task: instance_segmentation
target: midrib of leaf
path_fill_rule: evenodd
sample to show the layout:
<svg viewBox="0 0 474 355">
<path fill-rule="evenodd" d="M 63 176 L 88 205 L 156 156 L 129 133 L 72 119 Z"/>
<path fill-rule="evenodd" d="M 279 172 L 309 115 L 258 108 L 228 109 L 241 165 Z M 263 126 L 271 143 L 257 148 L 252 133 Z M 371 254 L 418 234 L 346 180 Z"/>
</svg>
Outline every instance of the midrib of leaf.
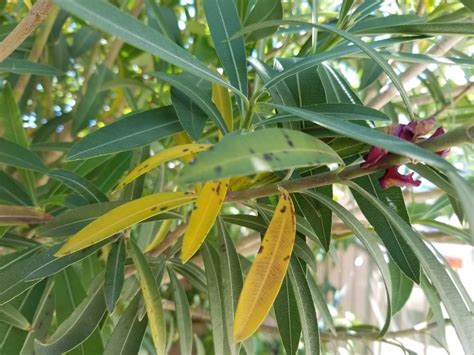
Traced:
<svg viewBox="0 0 474 355">
<path fill-rule="evenodd" d="M 74 299 L 72 290 L 70 286 L 70 282 L 67 270 L 64 271 L 64 276 L 65 278 L 67 291 L 69 299 L 74 310 L 75 309 L 77 308 L 77 305 Z M 83 343 L 81 343 L 79 347 L 74 349 L 74 350 L 79 348 L 82 354 L 86 353 L 84 352 Z M 72 312 L 66 317 L 66 319 L 70 316 Z"/>
<path fill-rule="evenodd" d="M 0 349 L 3 349 L 3 347 L 10 334 L 10 333 L 14 327 L 10 325 L 4 335 L 4 337 L 1 344 L 0 345 Z M 17 308 L 20 310 L 23 308 L 29 296 L 32 291 L 32 288 L 26 292 L 24 297 L 19 307 Z"/>
<path fill-rule="evenodd" d="M 92 199 L 93 199 L 98 203 L 103 202 L 95 196 L 95 195 L 89 188 L 77 181 L 67 176 L 60 174 L 60 178 L 68 181 L 74 185 L 79 187 L 86 191 Z M 55 172 L 51 173 L 52 177 L 55 177 L 53 173 Z"/>
</svg>

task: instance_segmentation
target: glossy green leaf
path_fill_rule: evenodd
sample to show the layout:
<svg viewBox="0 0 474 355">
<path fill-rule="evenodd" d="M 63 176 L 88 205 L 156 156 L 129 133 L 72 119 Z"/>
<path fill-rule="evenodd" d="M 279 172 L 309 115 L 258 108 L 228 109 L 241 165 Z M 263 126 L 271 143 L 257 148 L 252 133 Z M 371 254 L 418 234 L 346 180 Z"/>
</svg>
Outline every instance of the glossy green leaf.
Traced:
<svg viewBox="0 0 474 355">
<path fill-rule="evenodd" d="M 196 90 L 195 82 L 196 78 L 192 79 L 194 77 L 187 75 L 174 75 L 154 72 L 153 75 L 162 80 L 169 83 L 172 86 L 176 88 L 184 94 L 190 99 L 204 112 L 211 118 L 222 133 L 226 134 L 228 131 L 225 122 L 220 113 L 212 101 L 210 96 L 200 90 Z"/>
<path fill-rule="evenodd" d="M 420 277 L 420 265 L 418 260 L 414 253 L 403 238 L 387 220 L 382 213 L 374 209 L 372 205 L 359 194 L 353 190 L 353 195 L 366 219 L 367 219 L 383 242 L 389 254 L 403 272 L 414 282 L 419 283 Z M 379 200 L 392 208 L 409 224 L 409 219 L 401 189 L 397 187 L 393 187 L 389 189 L 381 189 L 379 179 L 384 173 L 376 173 L 366 176 L 360 177 L 354 180 L 356 183 Z"/>
<path fill-rule="evenodd" d="M 85 340 L 94 332 L 105 312 L 106 308 L 103 290 L 103 275 L 99 275 L 94 282 L 87 296 L 70 315 L 65 321 L 61 323 L 54 333 L 44 342 L 36 341 L 35 348 L 35 353 L 40 355 L 43 354 L 57 354 L 65 352 L 74 348 Z"/>
<path fill-rule="evenodd" d="M 0 163 L 2 163 L 22 169 L 40 172 L 43 173 L 48 173 L 48 168 L 44 164 L 39 158 L 39 157 L 27 149 L 17 144 L 8 141 L 0 137 Z"/>
<path fill-rule="evenodd" d="M 79 17 L 90 22 L 95 26 L 104 31 L 120 38 L 132 45 L 161 58 L 170 63 L 178 66 L 189 72 L 204 78 L 208 80 L 230 88 L 236 90 L 206 67 L 207 66 L 199 61 L 188 52 L 152 28 L 147 26 L 132 16 L 105 2 L 92 0 L 81 0 L 80 2 L 73 0 L 56 0 L 57 4 L 66 10 Z"/>
<path fill-rule="evenodd" d="M 474 185 L 460 177 L 460 176 L 453 171 L 448 171 L 447 174 L 453 185 L 456 191 L 457 196 L 460 201 L 464 211 L 466 219 L 468 222 L 471 234 L 471 245 L 474 244 L 474 199 L 471 197 L 474 196 Z"/>
<path fill-rule="evenodd" d="M 278 330 L 287 354 L 295 354 L 298 348 L 299 341 L 301 336 L 301 325 L 296 301 L 293 289 L 290 284 L 289 277 L 286 275 L 273 306 L 278 327 Z"/>
<path fill-rule="evenodd" d="M 372 34 L 392 34 L 415 35 L 419 34 L 428 35 L 462 35 L 466 36 L 470 35 L 474 35 L 474 30 L 469 22 L 461 23 L 463 22 L 451 23 L 443 23 L 437 22 L 435 23 L 422 23 L 400 24 L 392 26 L 388 25 L 388 26 L 355 30 L 356 33 L 365 35 Z"/>
<path fill-rule="evenodd" d="M 471 335 L 474 330 L 474 325 L 472 318 L 464 300 L 446 271 L 444 267 L 433 254 L 425 243 L 420 237 L 400 216 L 357 185 L 351 183 L 350 187 L 356 190 L 378 209 L 400 233 L 413 250 L 418 258 L 425 272 L 435 287 L 453 323 L 454 327 L 466 353 L 474 352 L 474 340 Z"/>
<path fill-rule="evenodd" d="M 138 313 L 141 300 L 141 295 L 139 292 L 132 300 L 121 316 L 110 337 L 104 351 L 104 355 L 119 355 L 138 354 L 147 326 L 147 319 L 139 320 Z"/>
<path fill-rule="evenodd" d="M 191 262 L 190 263 L 182 264 L 180 260 L 176 259 L 169 259 L 173 269 L 184 277 L 196 288 L 200 291 L 204 293 L 208 293 L 206 276 L 203 270 Z"/>
<path fill-rule="evenodd" d="M 85 178 L 78 175 L 71 171 L 57 169 L 59 170 L 52 170 L 47 174 L 51 177 L 61 182 L 82 197 L 87 201 L 91 203 L 98 203 L 105 202 L 108 200 L 104 193 L 97 188 L 94 184 Z"/>
<path fill-rule="evenodd" d="M 316 355 L 320 354 L 320 344 L 318 322 L 310 290 L 306 280 L 304 269 L 298 259 L 293 255 L 290 262 L 288 273 L 290 281 L 295 297 L 302 330 L 305 352 Z"/>
<path fill-rule="evenodd" d="M 396 314 L 401 310 L 408 300 L 411 294 L 414 285 L 413 281 L 406 276 L 395 263 L 391 258 L 389 262 L 389 267 L 390 275 L 392 283 L 392 293 L 391 297 L 392 303 L 392 317 Z"/>
<path fill-rule="evenodd" d="M 0 322 L 2 322 L 13 326 L 14 327 L 24 330 L 29 330 L 31 326 L 29 322 L 15 307 L 10 304 L 5 304 L 0 307 Z"/>
<path fill-rule="evenodd" d="M 279 105 L 272 105 L 282 110 L 299 116 L 309 121 L 335 132 L 365 143 L 379 147 L 396 154 L 402 155 L 431 164 L 445 170 L 451 170 L 452 166 L 447 162 L 436 154 L 426 150 L 412 143 L 400 139 L 400 138 L 382 133 L 377 130 L 368 128 L 346 121 L 339 121 L 325 115 L 298 108 L 286 107 Z"/>
<path fill-rule="evenodd" d="M 179 39 L 179 29 L 176 22 L 176 16 L 172 10 L 168 7 L 166 5 L 162 6 L 158 6 L 154 0 L 145 0 L 145 6 L 150 26 L 157 30 L 169 39 L 177 43 Z M 171 21 L 173 21 L 173 25 L 171 25 Z"/>
<path fill-rule="evenodd" d="M 259 172 L 272 171 L 308 166 L 318 166 L 333 163 L 337 163 L 342 165 L 342 161 L 332 149 L 322 141 L 300 132 L 274 128 L 270 129 L 260 130 L 244 135 L 226 137 L 215 145 L 213 149 L 198 154 L 193 164 L 185 167 L 183 171 L 181 181 L 187 183 L 218 179 L 226 177 L 249 175 Z"/>
<path fill-rule="evenodd" d="M 82 25 L 78 31 L 74 33 L 73 43 L 70 49 L 70 55 L 73 57 L 79 57 L 94 46 L 101 38 L 101 34 L 97 31 L 88 26 Z"/>
<path fill-rule="evenodd" d="M 435 288 L 430 282 L 425 275 L 422 275 L 420 282 L 420 286 L 424 293 L 429 304 L 431 314 L 434 321 L 437 325 L 432 334 L 432 336 L 440 342 L 444 346 L 446 346 L 446 323 L 443 312 L 441 300 L 438 293 Z"/>
<path fill-rule="evenodd" d="M 283 10 L 281 0 L 257 0 L 255 4 L 251 9 L 248 15 L 245 19 L 245 26 L 247 26 L 269 20 L 278 20 L 282 19 L 283 14 Z M 278 27 L 274 27 L 272 28 L 264 29 L 259 31 L 255 31 L 247 36 L 247 40 L 251 40 L 253 41 L 269 36 L 277 31 Z"/>
<path fill-rule="evenodd" d="M 326 101 L 331 104 L 349 104 L 358 105 L 362 106 L 363 104 L 358 96 L 354 92 L 349 84 L 334 68 L 324 62 L 323 64 L 318 66 L 317 71 L 321 79 L 324 89 L 326 97 Z"/>
<path fill-rule="evenodd" d="M 106 305 L 109 313 L 112 313 L 119 298 L 123 287 L 126 256 L 125 253 L 125 242 L 121 239 L 114 243 L 107 258 L 107 262 L 105 274 L 104 289 Z"/>
<path fill-rule="evenodd" d="M 173 297 L 175 302 L 177 323 L 178 329 L 180 349 L 180 354 L 186 355 L 192 353 L 192 320 L 191 320 L 189 303 L 184 289 L 173 270 L 168 270 L 168 272 L 173 290 Z"/>
<path fill-rule="evenodd" d="M 8 58 L 0 63 L 0 72 L 5 72 L 17 74 L 27 74 L 43 76 L 59 76 L 64 75 L 64 72 L 52 66 L 44 64 L 38 63 L 23 59 Z"/>
<path fill-rule="evenodd" d="M 317 284 L 313 276 L 309 272 L 306 274 L 306 278 L 312 297 L 317 313 L 320 319 L 324 322 L 324 326 L 331 331 L 332 334 L 336 335 L 336 328 L 332 316 L 330 312 L 324 296 L 320 288 Z"/>
<path fill-rule="evenodd" d="M 226 74 L 229 78 L 231 84 L 238 89 L 245 97 L 247 94 L 247 79 L 246 56 L 244 41 L 242 36 L 237 36 L 230 40 L 228 39 L 242 29 L 241 25 L 235 5 L 234 1 L 224 0 L 204 0 L 203 5 L 208 24 L 215 49 Z"/>
<path fill-rule="evenodd" d="M 15 205 L 32 206 L 32 202 L 30 197 L 19 183 L 9 175 L 2 171 L 0 171 L 0 201 Z"/>
<path fill-rule="evenodd" d="M 84 159 L 129 150 L 146 145 L 152 142 L 182 131 L 182 128 L 176 115 L 174 110 L 170 105 L 145 111 L 130 114 L 88 135 L 73 145 L 67 156 L 67 160 L 73 160 Z"/>
</svg>

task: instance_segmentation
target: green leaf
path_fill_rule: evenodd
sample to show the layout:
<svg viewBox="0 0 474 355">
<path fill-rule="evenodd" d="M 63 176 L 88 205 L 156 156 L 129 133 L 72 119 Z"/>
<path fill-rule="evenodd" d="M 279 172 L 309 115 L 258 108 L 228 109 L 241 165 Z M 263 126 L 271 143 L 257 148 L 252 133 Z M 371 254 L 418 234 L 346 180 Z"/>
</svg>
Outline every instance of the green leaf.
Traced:
<svg viewBox="0 0 474 355">
<path fill-rule="evenodd" d="M 418 284 L 420 280 L 420 265 L 418 260 L 414 253 L 403 238 L 379 211 L 375 210 L 371 204 L 355 191 L 353 191 L 354 198 L 368 222 L 373 226 L 375 231 L 383 242 L 389 254 L 403 272 L 412 280 Z M 384 173 L 376 173 L 366 176 L 360 177 L 354 180 L 356 183 L 380 201 L 391 207 L 409 224 L 409 218 L 406 209 L 402 192 L 400 188 L 394 187 L 387 189 L 381 189 L 379 179 Z"/>
<path fill-rule="evenodd" d="M 217 228 L 219 236 L 220 249 L 220 265 L 222 285 L 223 303 L 226 325 L 225 325 L 228 330 L 228 343 L 230 344 L 231 352 L 234 354 L 239 354 L 239 348 L 238 344 L 233 344 L 232 333 L 233 335 L 233 322 L 239 297 L 243 283 L 242 270 L 238 253 L 222 219 L 220 217 L 217 222 Z"/>
<path fill-rule="evenodd" d="M 471 245 L 474 244 L 474 199 L 471 197 L 474 196 L 474 185 L 460 177 L 460 176 L 453 171 L 448 170 L 447 174 L 453 185 L 456 191 L 457 196 L 461 203 L 465 214 L 466 219 L 469 225 L 471 234 Z"/>
<path fill-rule="evenodd" d="M 283 10 L 281 0 L 258 0 L 252 8 L 249 13 L 245 20 L 245 26 L 247 26 L 269 20 L 278 20 L 282 19 L 283 14 Z M 247 39 L 253 41 L 269 36 L 276 32 L 279 26 L 274 26 L 276 27 L 256 31 L 248 35 Z"/>
<path fill-rule="evenodd" d="M 33 204 L 30 197 L 19 183 L 8 174 L 0 170 L 0 201 L 15 205 L 32 206 Z"/>
<path fill-rule="evenodd" d="M 187 71 L 205 79 L 227 87 L 236 92 L 237 90 L 211 71 L 207 66 L 199 61 L 186 50 L 180 47 L 157 31 L 141 22 L 132 16 L 105 2 L 93 0 L 82 0 L 79 2 L 75 0 L 56 0 L 55 2 L 60 6 L 71 13 L 89 22 L 101 30 L 111 34 L 138 48 L 150 53 L 172 64 L 180 67 Z"/>
<path fill-rule="evenodd" d="M 18 168 L 23 169 L 44 173 L 48 173 L 48 169 L 44 164 L 39 158 L 39 157 L 27 149 L 17 144 L 8 141 L 0 137 L 0 163 L 13 166 Z"/>
<path fill-rule="evenodd" d="M 203 3 L 205 13 L 213 42 L 218 56 L 226 74 L 229 78 L 231 84 L 235 87 L 245 96 L 247 95 L 247 72 L 246 55 L 244 41 L 242 35 L 236 36 L 231 40 L 228 39 L 242 29 L 235 4 L 232 0 L 204 0 Z"/>
<path fill-rule="evenodd" d="M 397 137 L 385 134 L 374 129 L 367 128 L 347 121 L 343 121 L 335 120 L 328 116 L 299 108 L 287 107 L 279 105 L 271 105 L 277 108 L 301 117 L 309 121 L 335 132 L 365 143 L 382 148 L 390 152 L 408 157 L 415 160 L 423 161 L 445 170 L 451 170 L 452 166 L 439 156 L 412 143 L 402 140 Z"/>
<path fill-rule="evenodd" d="M 362 106 L 363 104 L 358 96 L 354 92 L 351 87 L 347 82 L 337 71 L 327 64 L 323 64 L 318 66 L 317 71 L 321 79 L 324 89 L 326 97 L 326 101 L 329 103 L 338 104 L 349 104 L 358 105 Z"/>
<path fill-rule="evenodd" d="M 392 282 L 392 293 L 391 297 L 392 303 L 392 317 L 396 314 L 401 310 L 408 300 L 411 294 L 413 287 L 413 281 L 406 276 L 395 263 L 391 258 L 389 264 L 390 277 Z"/>
<path fill-rule="evenodd" d="M 145 111 L 132 113 L 88 135 L 73 145 L 66 158 L 70 160 L 84 159 L 129 150 L 143 146 L 160 139 L 182 131 L 182 128 L 172 106 L 166 106 Z"/>
<path fill-rule="evenodd" d="M 191 320 L 189 303 L 184 289 L 174 272 L 170 269 L 168 269 L 168 273 L 170 277 L 171 285 L 173 289 L 173 297 L 175 302 L 177 323 L 178 327 L 179 340 L 180 346 L 180 354 L 186 355 L 192 353 L 192 320 Z"/>
<path fill-rule="evenodd" d="M 430 282 L 425 275 L 422 275 L 420 285 L 427 299 L 430 306 L 430 309 L 437 326 L 434 331 L 433 337 L 434 336 L 446 347 L 446 323 L 444 318 L 443 311 L 441 305 L 441 300 L 434 286 Z"/>
<path fill-rule="evenodd" d="M 215 354 L 226 354 L 230 352 L 228 338 L 229 340 L 228 330 L 226 327 L 225 313 L 221 280 L 222 280 L 219 256 L 217 252 L 209 242 L 205 241 L 200 249 L 204 264 L 206 274 L 209 300 L 212 330 L 212 336 Z"/>
<path fill-rule="evenodd" d="M 99 275 L 94 282 L 87 296 L 71 314 L 65 321 L 61 323 L 54 333 L 44 343 L 36 340 L 35 349 L 35 353 L 39 355 L 46 354 L 57 354 L 65 352 L 74 348 L 86 340 L 94 331 L 97 327 L 105 312 L 106 308 L 103 290 L 103 275 Z"/>
<path fill-rule="evenodd" d="M 78 31 L 74 33 L 73 39 L 73 43 L 70 49 L 70 53 L 71 57 L 79 57 L 93 47 L 101 38 L 101 34 L 97 31 L 88 26 L 82 25 Z"/>
<path fill-rule="evenodd" d="M 112 313 L 119 298 L 123 287 L 126 256 L 125 253 L 125 244 L 122 239 L 121 239 L 114 243 L 109 253 L 106 266 L 104 287 L 105 299 L 108 311 Z"/>
<path fill-rule="evenodd" d="M 309 287 L 306 281 L 305 273 L 301 264 L 295 256 L 293 255 L 290 262 L 288 273 L 290 281 L 295 297 L 302 329 L 305 352 L 316 355 L 320 354 L 320 343 L 318 326 L 318 322 L 314 305 Z"/>
<path fill-rule="evenodd" d="M 31 325 L 27 319 L 23 315 L 23 314 L 10 304 L 7 304 L 0 306 L 0 322 L 8 324 L 19 329 L 26 330 L 30 329 Z"/>
<path fill-rule="evenodd" d="M 0 63 L 0 72 L 5 72 L 22 75 L 22 74 L 26 74 L 44 76 L 59 76 L 64 75 L 64 72 L 52 66 L 44 64 L 38 63 L 23 59 L 6 58 L 3 62 Z"/>
<path fill-rule="evenodd" d="M 448 314 L 452 321 L 457 334 L 466 353 L 472 353 L 474 350 L 474 338 L 471 336 L 474 331 L 474 324 L 469 310 L 466 306 L 466 302 L 458 291 L 455 285 L 444 267 L 421 238 L 401 217 L 356 184 L 350 183 L 350 187 L 356 190 L 374 205 L 394 226 L 400 233 L 413 250 L 418 258 L 425 272 L 432 282 L 445 306 Z"/>
<path fill-rule="evenodd" d="M 329 329 L 332 334 L 336 335 L 336 329 L 335 325 L 324 296 L 322 292 L 318 286 L 313 276 L 308 272 L 306 275 L 306 280 L 310 289 L 314 304 L 319 317 L 323 320 L 325 327 Z"/>
<path fill-rule="evenodd" d="M 194 101 L 194 100 L 173 86 L 171 89 L 171 99 L 178 118 L 185 131 L 196 141 L 200 139 L 206 123 L 208 116 Z M 203 79 L 195 78 L 196 79 L 194 83 L 189 83 L 189 88 L 203 94 L 204 97 L 211 98 L 211 87 L 208 82 L 204 81 Z"/>
<path fill-rule="evenodd" d="M 291 355 L 296 353 L 301 335 L 301 325 L 298 313 L 298 308 L 293 290 L 290 284 L 289 277 L 286 275 L 273 306 L 278 327 L 278 330 L 287 354 Z"/>
<path fill-rule="evenodd" d="M 73 190 L 87 201 L 91 203 L 96 203 L 105 202 L 108 200 L 104 193 L 97 188 L 93 183 L 69 170 L 52 170 L 47 174 L 51 177 L 61 182 L 68 187 Z"/>
<path fill-rule="evenodd" d="M 342 161 L 332 149 L 323 142 L 304 133 L 283 129 L 272 128 L 257 131 L 244 135 L 236 135 L 228 136 L 215 145 L 213 149 L 198 154 L 194 163 L 185 167 L 183 171 L 181 181 L 185 183 L 219 179 L 226 177 L 250 175 L 260 172 L 273 171 L 308 166 L 318 166 L 331 163 L 337 163 L 342 165 Z"/>
<path fill-rule="evenodd" d="M 348 226 L 374 259 L 382 275 L 386 291 L 387 299 L 387 310 L 385 323 L 380 331 L 379 336 L 382 337 L 388 331 L 390 324 L 392 315 L 391 306 L 392 285 L 388 266 L 382 253 L 377 243 L 367 230 L 362 223 L 357 220 L 352 213 L 351 213 L 342 206 L 327 196 L 316 192 L 306 191 L 307 194 L 319 200 L 323 204 L 329 208 Z"/>
<path fill-rule="evenodd" d="M 444 23 L 437 22 L 433 23 L 422 23 L 400 24 L 392 26 L 387 26 L 355 30 L 355 33 L 367 35 L 372 34 L 392 34 L 415 35 L 419 34 L 428 35 L 463 35 L 465 36 L 474 35 L 474 30 L 472 27 L 472 23 L 466 22 L 452 22 Z"/>
<path fill-rule="evenodd" d="M 104 355 L 119 355 L 138 354 L 147 326 L 147 320 L 146 318 L 140 321 L 138 316 L 139 308 L 141 301 L 141 295 L 139 292 L 132 300 L 121 316 L 110 337 L 104 351 Z"/>
<path fill-rule="evenodd" d="M 224 120 L 216 107 L 212 101 L 210 96 L 207 95 L 200 90 L 196 90 L 195 82 L 197 78 L 192 81 L 193 76 L 187 75 L 174 75 L 154 72 L 152 75 L 166 82 L 170 83 L 170 85 L 176 88 L 188 97 L 204 112 L 210 117 L 221 131 L 224 134 L 228 133 L 227 127 Z"/>
<path fill-rule="evenodd" d="M 192 286 L 199 290 L 201 292 L 206 293 L 208 292 L 207 285 L 206 276 L 203 270 L 191 262 L 185 263 L 187 264 L 183 264 L 177 259 L 170 259 L 169 261 L 171 264 L 173 269 L 184 277 L 190 282 Z"/>
<path fill-rule="evenodd" d="M 155 278 L 142 252 L 131 238 L 128 242 L 129 251 L 132 257 L 138 273 L 140 281 L 140 285 L 145 305 L 146 312 L 155 349 L 158 354 L 164 354 L 166 347 L 166 326 L 160 292 Z"/>
<path fill-rule="evenodd" d="M 157 30 L 171 40 L 178 43 L 179 37 L 179 29 L 176 22 L 176 16 L 174 12 L 169 7 L 165 6 L 158 6 L 154 0 L 145 0 L 145 6 L 148 18 L 148 22 L 150 26 Z M 173 21 L 173 25 L 171 25 L 171 21 Z"/>
</svg>

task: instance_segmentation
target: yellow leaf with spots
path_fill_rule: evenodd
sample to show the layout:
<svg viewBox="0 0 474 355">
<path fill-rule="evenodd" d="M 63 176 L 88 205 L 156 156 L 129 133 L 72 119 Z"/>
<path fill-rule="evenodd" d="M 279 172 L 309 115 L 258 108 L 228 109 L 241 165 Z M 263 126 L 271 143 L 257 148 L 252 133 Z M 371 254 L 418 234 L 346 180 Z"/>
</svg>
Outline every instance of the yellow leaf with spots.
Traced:
<svg viewBox="0 0 474 355">
<path fill-rule="evenodd" d="M 135 224 L 154 216 L 191 202 L 195 199 L 194 194 L 179 192 L 162 192 L 140 198 L 124 204 L 106 213 L 88 225 L 68 240 L 55 255 L 62 256 L 78 251 L 95 244 Z"/>
<path fill-rule="evenodd" d="M 136 244 L 130 239 L 128 243 L 130 254 L 136 267 L 146 311 L 149 325 L 154 346 L 157 354 L 166 354 L 166 326 L 160 292 L 154 276 L 143 254 Z"/>
<path fill-rule="evenodd" d="M 228 189 L 229 179 L 224 179 L 222 180 L 206 182 L 200 192 L 184 235 L 181 253 L 181 259 L 183 263 L 187 262 L 197 251 L 205 239 L 214 224 L 224 201 Z"/>
<path fill-rule="evenodd" d="M 186 144 L 172 147 L 164 150 L 157 153 L 153 156 L 147 159 L 138 165 L 127 175 L 121 180 L 114 191 L 121 189 L 139 177 L 155 168 L 156 167 L 168 161 L 189 156 L 208 149 L 213 145 L 210 144 Z"/>
<path fill-rule="evenodd" d="M 294 207 L 289 194 L 286 190 L 280 189 L 281 195 L 272 219 L 266 232 L 257 255 L 246 277 L 239 299 L 235 315 L 233 335 L 236 342 L 240 342 L 251 336 L 258 328 L 268 314 L 276 298 L 286 274 L 296 235 L 296 224 Z"/>
</svg>

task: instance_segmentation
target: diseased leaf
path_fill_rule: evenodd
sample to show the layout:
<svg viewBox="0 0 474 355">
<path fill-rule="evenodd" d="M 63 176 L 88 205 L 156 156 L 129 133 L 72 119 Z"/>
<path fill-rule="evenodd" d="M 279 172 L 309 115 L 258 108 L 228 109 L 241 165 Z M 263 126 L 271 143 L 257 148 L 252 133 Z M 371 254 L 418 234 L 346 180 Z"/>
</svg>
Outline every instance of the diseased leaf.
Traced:
<svg viewBox="0 0 474 355">
<path fill-rule="evenodd" d="M 210 144 L 185 144 L 183 145 L 177 145 L 158 152 L 138 165 L 121 180 L 116 189 L 116 190 L 121 189 L 140 176 L 150 171 L 156 167 L 168 161 L 177 159 L 189 156 L 208 149 L 213 146 Z"/>
<path fill-rule="evenodd" d="M 198 154 L 193 164 L 185 167 L 183 171 L 181 181 L 187 183 L 220 179 L 226 177 L 248 175 L 260 172 L 275 171 L 307 166 L 318 166 L 333 163 L 343 164 L 341 159 L 331 148 L 321 141 L 306 134 L 300 132 L 283 129 L 271 128 L 256 131 L 245 135 L 235 136 L 228 136 L 218 143 L 211 150 Z"/>
<path fill-rule="evenodd" d="M 106 266 L 104 287 L 105 299 L 108 311 L 112 313 L 119 298 L 121 293 L 124 281 L 125 262 L 126 257 L 125 252 L 125 244 L 122 239 L 121 239 L 114 243 L 109 253 Z"/>
<path fill-rule="evenodd" d="M 191 194 L 179 192 L 164 192 L 150 195 L 124 204 L 106 213 L 85 227 L 66 242 L 56 254 L 58 256 L 63 256 L 95 244 L 139 222 L 151 217 L 182 205 L 193 201 L 195 197 Z"/>
<path fill-rule="evenodd" d="M 296 224 L 294 208 L 289 193 L 282 189 L 280 199 L 276 207 L 275 212 L 263 239 L 259 251 L 245 280 L 236 311 L 234 323 L 234 341 L 243 341 L 256 331 L 267 315 L 281 287 L 286 273 L 293 248 L 296 232 Z"/>
<path fill-rule="evenodd" d="M 160 292 L 154 276 L 143 254 L 136 244 L 131 240 L 128 241 L 128 246 L 139 276 L 141 291 L 151 332 L 153 343 L 157 354 L 164 354 L 166 346 L 166 327 Z"/>
<path fill-rule="evenodd" d="M 206 182 L 199 193 L 189 220 L 188 225 L 184 234 L 181 252 L 181 259 L 184 264 L 195 254 L 209 233 L 217 218 L 224 201 L 229 185 L 229 179 L 221 179 L 223 180 L 211 181 Z"/>
</svg>

